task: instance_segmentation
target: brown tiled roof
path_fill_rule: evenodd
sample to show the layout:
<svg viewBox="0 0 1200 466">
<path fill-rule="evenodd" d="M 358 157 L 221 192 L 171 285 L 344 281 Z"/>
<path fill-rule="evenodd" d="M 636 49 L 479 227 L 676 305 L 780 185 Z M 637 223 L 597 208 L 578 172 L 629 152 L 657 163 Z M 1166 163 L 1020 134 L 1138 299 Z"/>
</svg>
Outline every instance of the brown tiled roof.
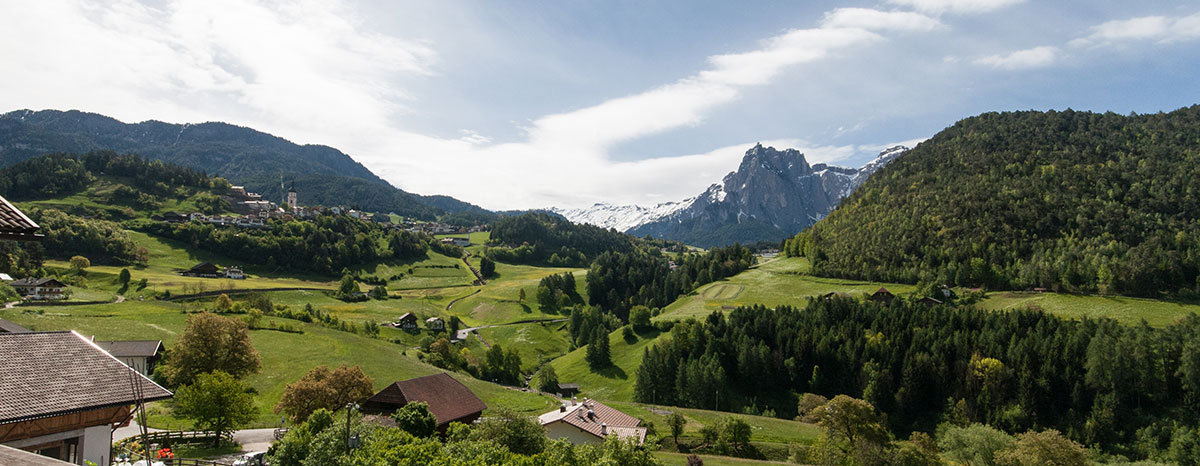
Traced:
<svg viewBox="0 0 1200 466">
<path fill-rule="evenodd" d="M 103 349 L 114 356 L 119 358 L 124 357 L 152 357 L 157 355 L 162 346 L 161 340 L 141 340 L 119 341 L 100 341 L 98 340 L 94 342 Z"/>
<path fill-rule="evenodd" d="M 639 427 L 640 420 L 601 403 L 585 399 L 584 402 L 566 408 L 566 411 L 558 410 L 552 411 L 539 416 L 539 421 L 543 426 L 555 422 L 564 422 L 601 438 L 605 438 L 610 434 L 621 438 L 632 437 L 640 444 L 644 441 L 646 429 Z"/>
<path fill-rule="evenodd" d="M 170 392 L 133 370 L 75 332 L 0 333 L 0 388 L 0 424 L 40 418 L 93 409 L 133 404 L 136 400 L 133 384 L 140 383 L 145 401 L 161 400 L 173 396 Z"/>
<path fill-rule="evenodd" d="M 469 388 L 445 372 L 433 375 L 395 382 L 369 398 L 364 404 L 364 411 L 384 412 L 395 411 L 409 402 L 427 402 L 430 411 L 438 421 L 439 426 L 480 413 L 487 407 Z"/>
<path fill-rule="evenodd" d="M 0 239 L 17 240 L 40 240 L 42 236 L 35 233 L 40 227 L 12 204 L 1 196 L 0 199 Z"/>
<path fill-rule="evenodd" d="M 0 333 L 18 333 L 29 332 L 29 329 L 26 328 L 13 322 L 2 319 L 0 319 Z"/>
<path fill-rule="evenodd" d="M 71 466 L 74 464 L 34 453 L 21 450 L 3 445 L 0 445 L 0 464 L 7 466 Z"/>
</svg>

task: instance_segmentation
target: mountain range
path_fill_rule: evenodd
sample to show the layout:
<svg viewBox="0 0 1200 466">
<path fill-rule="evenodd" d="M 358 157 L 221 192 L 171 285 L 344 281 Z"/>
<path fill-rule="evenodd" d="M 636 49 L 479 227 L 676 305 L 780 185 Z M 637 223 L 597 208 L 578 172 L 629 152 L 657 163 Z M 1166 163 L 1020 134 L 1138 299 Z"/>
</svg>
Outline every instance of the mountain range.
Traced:
<svg viewBox="0 0 1200 466">
<path fill-rule="evenodd" d="M 681 201 L 663 203 L 651 206 L 597 204 L 584 209 L 550 209 L 574 222 L 592 224 L 636 235 L 676 240 L 700 247 L 710 247 L 738 242 L 779 241 L 808 227 L 829 213 L 847 196 L 873 173 L 909 150 L 902 146 L 889 147 L 861 168 L 847 168 L 820 163 L 810 165 L 802 153 L 794 149 L 779 150 L 758 144 L 747 151 L 738 168 L 697 196 Z"/>
<path fill-rule="evenodd" d="M 201 170 L 211 175 L 220 176 L 261 194 L 267 199 L 280 200 L 283 194 L 281 179 L 295 183 L 304 203 L 351 206 L 370 211 L 388 212 L 428 219 L 448 213 L 492 214 L 480 207 L 445 196 L 420 196 L 396 188 L 341 151 L 323 145 L 299 145 L 282 138 L 248 128 L 217 122 L 194 124 L 175 124 L 151 120 L 131 125 L 103 115 L 79 111 L 19 110 L 0 115 L 0 166 L 7 166 L 35 156 L 50 153 L 85 153 L 92 150 L 110 150 L 123 153 L 132 153 Z"/>
</svg>

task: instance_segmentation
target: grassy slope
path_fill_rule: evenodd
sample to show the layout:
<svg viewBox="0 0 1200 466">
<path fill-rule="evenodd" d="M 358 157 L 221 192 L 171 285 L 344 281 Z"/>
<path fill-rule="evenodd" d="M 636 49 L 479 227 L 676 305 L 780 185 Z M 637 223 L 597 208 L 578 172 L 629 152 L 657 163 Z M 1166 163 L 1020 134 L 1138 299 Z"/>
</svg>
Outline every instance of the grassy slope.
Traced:
<svg viewBox="0 0 1200 466">
<path fill-rule="evenodd" d="M 579 348 L 553 361 L 552 364 L 561 383 L 579 383 L 581 391 L 581 395 L 603 400 L 622 401 L 632 401 L 633 386 L 637 369 L 640 365 L 644 349 L 659 338 L 658 332 L 653 332 L 639 335 L 637 341 L 630 343 L 625 341 L 620 331 L 614 331 L 609 336 L 611 354 L 613 366 L 597 372 L 592 371 L 585 360 L 586 347 Z"/>
<path fill-rule="evenodd" d="M 681 437 L 697 441 L 702 437 L 699 432 L 700 428 L 706 425 L 716 425 L 731 417 L 741 419 L 751 426 L 753 442 L 785 444 L 812 444 L 820 434 L 820 428 L 815 425 L 796 421 L 776 418 L 696 409 L 673 407 L 656 407 L 639 403 L 603 401 L 625 413 L 653 423 L 660 435 L 669 435 L 669 428 L 666 414 L 656 413 L 650 409 L 664 410 L 683 415 L 686 421 L 684 433 Z"/>
<path fill-rule="evenodd" d="M 790 465 L 794 463 L 745 459 L 719 456 L 703 455 L 697 455 L 702 459 L 704 466 L 744 466 L 767 465 Z M 686 465 L 688 454 L 660 451 L 652 454 L 665 464 L 670 466 L 681 465 Z"/>
<path fill-rule="evenodd" d="M 782 305 L 802 306 L 807 298 L 831 292 L 841 292 L 855 294 L 872 293 L 882 286 L 897 294 L 909 293 L 914 289 L 911 285 L 830 279 L 805 275 L 808 271 L 808 262 L 802 258 L 779 258 L 765 262 L 731 278 L 706 285 L 666 307 L 656 319 L 681 320 L 689 318 L 702 318 L 717 310 L 728 310 L 741 306 L 759 304 L 771 307 Z"/>
<path fill-rule="evenodd" d="M 278 418 L 272 411 L 285 386 L 317 365 L 357 364 L 374 379 L 377 390 L 396 380 L 431 374 L 441 370 L 420 362 L 414 357 L 404 355 L 405 347 L 379 339 L 372 339 L 315 325 L 289 321 L 304 328 L 305 334 L 295 334 L 264 330 L 251 331 L 253 342 L 263 359 L 263 370 L 244 380 L 257 392 L 256 403 L 260 410 L 255 426 L 271 426 L 277 424 Z M 184 327 L 187 318 L 179 304 L 156 302 L 126 302 L 126 304 L 47 308 L 39 315 L 36 308 L 0 310 L 1 317 L 38 330 L 74 329 L 85 335 L 94 335 L 99 339 L 162 339 L 170 347 Z M 511 390 L 460 374 L 454 374 L 490 406 L 504 406 L 531 413 L 541 412 L 553 406 L 553 402 L 540 396 Z M 167 420 L 159 416 L 159 423 Z"/>
<path fill-rule="evenodd" d="M 1115 296 L 1074 295 L 1051 293 L 989 292 L 987 299 L 978 304 L 983 309 L 1002 310 L 1031 307 L 1053 313 L 1066 318 L 1111 318 L 1128 325 L 1139 324 L 1143 319 L 1153 326 L 1159 327 L 1164 326 L 1183 316 L 1193 313 L 1200 314 L 1200 305 L 1162 301 L 1150 299 Z"/>
</svg>

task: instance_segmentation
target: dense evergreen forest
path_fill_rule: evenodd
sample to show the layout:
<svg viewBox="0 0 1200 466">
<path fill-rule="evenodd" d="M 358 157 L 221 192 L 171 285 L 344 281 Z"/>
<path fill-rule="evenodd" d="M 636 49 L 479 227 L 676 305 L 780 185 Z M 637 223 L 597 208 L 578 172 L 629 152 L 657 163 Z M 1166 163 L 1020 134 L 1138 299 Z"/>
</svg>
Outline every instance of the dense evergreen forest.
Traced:
<svg viewBox="0 0 1200 466">
<path fill-rule="evenodd" d="M 960 121 L 881 169 L 824 220 L 787 242 L 786 254 L 809 256 L 815 274 L 873 280 L 985 286 L 997 289 L 1051 288 L 1058 290 L 1157 296 L 1170 293 L 1194 298 L 1200 286 L 1200 133 L 1200 105 L 1167 113 L 1128 116 L 1071 111 L 988 113 Z"/>
<path fill-rule="evenodd" d="M 1012 432 L 1052 427 L 1087 445 L 1142 458 L 1167 447 L 1175 435 L 1194 435 L 1200 414 L 1200 317 L 1192 316 L 1163 329 L 1122 326 L 1111 320 L 1069 321 L 1038 311 L 984 312 L 969 307 L 929 306 L 897 300 L 890 307 L 848 298 L 812 299 L 804 309 L 739 308 L 726 316 L 716 311 L 703 322 L 690 321 L 676 324 L 669 338 L 647 350 L 636 377 L 635 400 L 670 405 L 742 411 L 760 401 L 789 399 L 789 393 L 846 394 L 864 399 L 886 414 L 891 429 L 902 437 L 915 430 L 930 432 L 942 421 L 981 422 Z M 776 402 L 771 408 L 784 416 L 796 414 L 796 407 Z"/>
<path fill-rule="evenodd" d="M 326 215 L 307 221 L 283 222 L 271 219 L 266 230 L 250 230 L 217 227 L 210 224 L 191 222 L 178 224 L 158 223 L 149 224 L 146 228 L 149 233 L 183 242 L 191 247 L 242 259 L 249 263 L 332 276 L 336 275 L 345 268 L 386 259 L 417 259 L 425 256 L 433 238 L 423 234 L 395 230 L 387 231 L 373 223 L 360 221 L 349 217 Z"/>
<path fill-rule="evenodd" d="M 202 172 L 187 168 L 154 160 L 149 160 L 133 154 L 120 154 L 110 151 L 93 151 L 83 155 L 63 154 L 54 154 L 28 159 L 0 170 L 0 194 L 11 200 L 18 201 L 53 198 L 71 194 L 84 190 L 99 174 L 122 178 L 139 190 L 153 196 L 170 196 L 180 187 L 211 188 L 212 179 Z"/>
<path fill-rule="evenodd" d="M 586 224 L 575 224 L 563 218 L 540 213 L 529 213 L 521 215 L 501 218 L 492 226 L 491 241 L 501 247 L 488 248 L 487 255 L 494 260 L 508 263 L 541 264 L 582 267 L 602 253 L 610 251 L 627 252 L 634 250 L 634 239 L 617 231 Z"/>
<path fill-rule="evenodd" d="M 736 244 L 722 248 L 715 248 L 704 254 L 682 254 L 672 268 L 672 260 L 659 249 L 640 248 L 631 252 L 606 252 L 599 255 L 589 269 L 586 280 L 590 304 L 614 313 L 623 321 L 628 321 L 629 309 L 638 305 L 660 308 L 702 285 L 737 274 L 753 265 L 755 259 L 749 249 Z"/>
</svg>

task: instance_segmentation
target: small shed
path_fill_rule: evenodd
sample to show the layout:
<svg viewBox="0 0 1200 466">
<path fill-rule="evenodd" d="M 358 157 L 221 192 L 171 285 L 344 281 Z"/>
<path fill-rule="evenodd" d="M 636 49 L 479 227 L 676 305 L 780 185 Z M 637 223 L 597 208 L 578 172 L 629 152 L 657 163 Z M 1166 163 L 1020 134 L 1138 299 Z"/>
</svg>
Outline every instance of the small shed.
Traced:
<svg viewBox="0 0 1200 466">
<path fill-rule="evenodd" d="M 108 341 L 96 340 L 96 345 L 138 372 L 148 376 L 153 372 L 155 366 L 161 358 L 165 348 L 160 340 L 144 340 Z"/>
<path fill-rule="evenodd" d="M 557 387 L 558 387 L 558 394 L 562 397 L 568 397 L 573 396 L 579 393 L 580 388 L 577 383 L 559 383 Z"/>
<path fill-rule="evenodd" d="M 943 301 L 930 297 L 923 297 L 916 302 L 930 307 L 943 304 Z"/>
</svg>

